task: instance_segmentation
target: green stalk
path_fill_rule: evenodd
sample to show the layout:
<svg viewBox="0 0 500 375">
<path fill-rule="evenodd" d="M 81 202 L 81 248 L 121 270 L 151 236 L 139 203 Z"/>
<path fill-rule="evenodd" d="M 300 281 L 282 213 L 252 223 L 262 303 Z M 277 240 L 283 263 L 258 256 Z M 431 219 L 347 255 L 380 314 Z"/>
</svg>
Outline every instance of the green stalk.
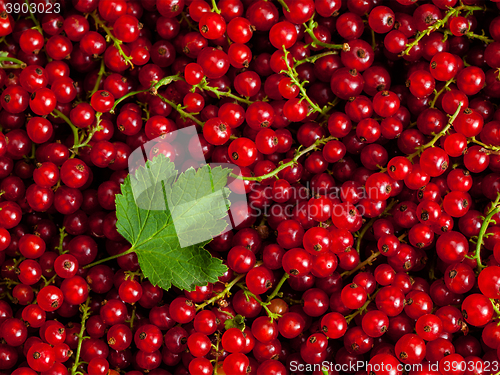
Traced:
<svg viewBox="0 0 500 375">
<path fill-rule="evenodd" d="M 287 4 L 286 4 L 284 0 L 278 0 L 278 1 L 287 12 L 289 12 L 289 8 Z"/>
<path fill-rule="evenodd" d="M 359 255 L 362 240 L 368 229 L 372 227 L 377 218 L 387 216 L 392 208 L 398 201 L 394 199 L 387 205 L 387 206 L 384 211 L 380 216 L 376 218 L 372 218 L 369 222 L 365 224 L 356 240 L 356 250 Z"/>
<path fill-rule="evenodd" d="M 191 114 L 183 110 L 180 104 L 177 104 L 171 101 L 163 96 L 159 94 L 156 95 L 163 101 L 168 104 L 175 110 L 180 113 L 181 117 L 186 117 L 190 119 L 203 128 L 204 124 L 204 123 Z"/>
<path fill-rule="evenodd" d="M 64 120 L 71 128 L 73 133 L 74 141 L 74 145 L 78 145 L 79 143 L 79 135 L 78 128 L 73 124 L 72 123 L 70 119 L 60 111 L 58 109 L 54 109 L 52 113 L 53 117 L 58 117 Z"/>
<path fill-rule="evenodd" d="M 217 4 L 215 0 L 211 0 L 212 4 L 212 11 L 216 13 L 220 14 L 221 12 L 217 6 Z"/>
<path fill-rule="evenodd" d="M 375 261 L 381 254 L 378 250 L 377 252 L 373 252 L 371 256 L 369 257 L 364 261 L 358 264 L 354 269 L 350 271 L 346 271 L 341 274 L 341 277 L 348 277 L 353 274 L 367 265 L 371 265 L 373 261 Z"/>
<path fill-rule="evenodd" d="M 133 252 L 135 252 L 135 250 L 132 246 L 131 248 L 122 253 L 113 255 L 113 256 L 108 257 L 84 266 L 83 268 L 86 269 L 90 268 L 96 265 L 118 258 L 122 256 L 127 255 Z"/>
<path fill-rule="evenodd" d="M 210 299 L 199 305 L 197 305 L 196 310 L 197 311 L 201 310 L 208 305 L 215 303 L 218 300 L 223 298 L 227 295 L 228 295 L 232 287 L 238 283 L 241 279 L 245 277 L 245 274 L 240 274 L 242 275 L 239 275 L 228 284 L 226 285 L 225 289 Z"/>
<path fill-rule="evenodd" d="M 432 101 L 430 104 L 430 108 L 434 108 L 437 100 L 442 93 L 446 90 L 447 90 L 450 84 L 454 82 L 455 82 L 455 78 L 451 78 L 453 79 L 448 80 L 445 84 L 440 90 L 436 92 Z"/>
<path fill-rule="evenodd" d="M 475 252 L 473 257 L 467 256 L 470 259 L 475 259 L 477 263 L 477 269 L 479 273 L 486 267 L 482 263 L 480 253 L 484 238 L 492 218 L 494 215 L 500 212 L 500 192 L 492 205 L 491 209 L 489 210 L 487 215 L 482 223 L 476 244 Z"/>
<path fill-rule="evenodd" d="M 449 19 L 453 16 L 457 16 L 461 11 L 465 11 L 472 12 L 478 10 L 485 10 L 485 7 L 477 6 L 471 6 L 461 5 L 455 8 L 451 8 L 442 19 L 436 22 L 423 31 L 417 33 L 417 35 L 412 43 L 407 44 L 407 48 L 403 51 L 402 55 L 408 55 L 410 51 L 414 46 L 418 44 L 421 39 L 425 36 L 439 29 L 447 24 Z"/>
<path fill-rule="evenodd" d="M 101 61 L 100 68 L 99 70 L 97 79 L 93 89 L 88 95 L 89 99 L 93 94 L 98 91 L 101 81 L 102 78 L 105 72 L 105 67 L 104 58 L 102 58 Z"/>
<path fill-rule="evenodd" d="M 6 56 L 0 56 L 0 62 L 6 61 L 7 62 L 12 62 L 16 64 L 12 65 L 6 65 L 2 64 L 2 69 L 16 69 L 20 68 L 22 69 L 26 68 L 27 64 L 24 62 L 18 59 Z"/>
<path fill-rule="evenodd" d="M 454 114 L 449 119 L 448 123 L 442 131 L 435 135 L 431 141 L 424 145 L 419 148 L 418 150 L 411 154 L 406 157 L 411 161 L 415 156 L 419 156 L 423 151 L 424 150 L 430 147 L 433 147 L 436 142 L 443 136 L 446 135 L 446 134 L 453 124 L 453 123 L 460 112 L 463 103 L 459 103 L 458 107 Z"/>
<path fill-rule="evenodd" d="M 498 303 L 494 301 L 496 300 L 490 298 L 490 300 L 493 306 L 494 311 L 497 313 L 497 318 L 500 318 L 500 304 L 498 304 Z"/>
<path fill-rule="evenodd" d="M 249 105 L 253 103 L 251 100 L 239 97 L 239 96 L 232 94 L 230 90 L 228 91 L 219 91 L 218 88 L 214 87 L 208 85 L 208 83 L 205 78 L 197 85 L 193 86 L 193 93 L 195 89 L 195 88 L 199 88 L 200 90 L 209 91 L 213 93 L 220 99 L 221 95 L 222 96 L 228 97 L 245 104 Z"/>
<path fill-rule="evenodd" d="M 28 6 L 29 13 L 29 17 L 31 18 L 35 25 L 34 28 L 36 28 L 43 36 L 43 30 L 39 22 L 31 11 L 30 2 L 29 0 L 25 0 L 25 2 Z"/>
<path fill-rule="evenodd" d="M 500 147 L 498 146 L 496 146 L 488 145 L 482 142 L 477 140 L 475 137 L 471 137 L 470 139 L 469 137 L 469 142 L 472 142 L 479 145 L 488 150 L 494 151 L 495 152 L 500 151 Z"/>
<path fill-rule="evenodd" d="M 330 50 L 332 51 L 327 51 L 316 55 L 310 56 L 301 60 L 295 62 L 294 67 L 295 65 L 295 67 L 305 63 L 314 63 L 319 59 L 326 56 L 331 55 L 335 55 L 339 53 L 335 50 Z"/>
<path fill-rule="evenodd" d="M 127 64 L 131 66 L 133 70 L 134 66 L 130 57 L 125 54 L 121 46 L 123 42 L 116 38 L 112 33 L 110 28 L 106 26 L 105 21 L 101 20 L 98 15 L 97 11 L 96 10 L 91 13 L 89 13 L 90 15 L 94 20 L 96 27 L 96 31 L 100 27 L 106 32 L 108 39 L 112 41 L 114 45 L 118 50 L 120 54 L 124 59 Z"/>
<path fill-rule="evenodd" d="M 268 296 L 267 301 L 268 302 L 269 302 L 274 298 L 276 297 L 278 293 L 282 286 L 290 276 L 288 273 L 285 273 L 280 280 L 271 294 L 271 295 Z"/>
<path fill-rule="evenodd" d="M 369 304 L 373 301 L 380 290 L 381 289 L 378 289 L 368 298 L 364 305 L 353 313 L 345 317 L 346 319 L 347 324 L 351 324 L 349 323 L 358 315 L 365 311 Z"/>
<path fill-rule="evenodd" d="M 318 104 L 314 103 L 309 97 L 303 85 L 309 81 L 300 81 L 298 77 L 298 73 L 296 71 L 294 67 L 291 67 L 288 61 L 288 57 L 289 51 L 287 51 L 285 47 L 283 47 L 284 55 L 284 60 L 288 70 L 282 70 L 281 73 L 287 74 L 291 79 L 294 85 L 295 85 L 299 88 L 302 98 L 307 101 L 314 112 L 318 112 L 322 115 L 326 115 L 327 110 L 320 108 Z"/>
<path fill-rule="evenodd" d="M 329 49 L 339 49 L 343 50 L 347 52 L 350 48 L 348 43 L 340 44 L 335 44 L 325 43 L 318 40 L 314 33 L 314 28 L 318 26 L 317 21 L 316 23 L 312 17 L 308 24 L 304 23 L 305 30 L 309 35 L 312 39 L 314 41 L 310 44 L 314 47 L 320 46 Z"/>
<path fill-rule="evenodd" d="M 465 35 L 470 39 L 477 39 L 482 41 L 483 43 L 488 44 L 493 43 L 494 41 L 494 40 L 483 35 L 476 34 L 472 32 L 467 32 Z"/>
<path fill-rule="evenodd" d="M 71 375 L 79 374 L 77 370 L 80 363 L 80 356 L 82 343 L 84 339 L 84 334 L 86 326 L 85 327 L 86 321 L 90 315 L 90 306 L 89 308 L 90 301 L 90 297 L 88 297 L 84 305 L 81 305 L 82 313 L 81 325 L 80 332 L 78 335 L 78 341 L 76 353 L 75 357 L 75 361 L 71 369 Z"/>
<path fill-rule="evenodd" d="M 279 172 L 293 165 L 298 163 L 299 158 L 304 155 L 311 151 L 318 149 L 320 145 L 328 142 L 337 138 L 331 137 L 325 137 L 318 140 L 312 145 L 308 147 L 301 151 L 297 151 L 295 157 L 290 161 L 286 163 L 283 163 L 274 170 L 264 175 L 255 177 L 245 177 L 231 173 L 232 177 L 243 180 L 256 181 L 260 182 L 265 179 L 277 176 Z"/>
<path fill-rule="evenodd" d="M 271 320 L 271 322 L 275 319 L 279 319 L 282 315 L 274 313 L 273 312 L 269 310 L 268 306 L 271 302 L 264 302 L 260 300 L 258 296 L 251 292 L 249 290 L 243 283 L 237 284 L 237 286 L 242 289 L 248 301 L 250 296 L 254 299 L 265 309 L 266 313 Z"/>
</svg>

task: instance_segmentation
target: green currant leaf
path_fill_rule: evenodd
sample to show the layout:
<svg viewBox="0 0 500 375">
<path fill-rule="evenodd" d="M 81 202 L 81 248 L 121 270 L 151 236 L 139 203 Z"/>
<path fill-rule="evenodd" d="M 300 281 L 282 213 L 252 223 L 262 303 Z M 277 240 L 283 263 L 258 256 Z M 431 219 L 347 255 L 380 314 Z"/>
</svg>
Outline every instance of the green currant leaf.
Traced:
<svg viewBox="0 0 500 375">
<path fill-rule="evenodd" d="M 227 199 L 230 191 L 225 187 L 230 170 L 219 167 L 213 168 L 207 165 L 201 167 L 196 170 L 191 168 L 178 176 L 174 163 L 163 155 L 159 155 L 128 176 L 121 187 L 121 194 L 116 196 L 117 230 L 131 245 L 136 254 L 143 273 L 152 284 L 168 289 L 173 285 L 185 290 L 194 290 L 195 286 L 205 285 L 209 282 L 216 282 L 219 276 L 223 275 L 227 269 L 219 259 L 214 258 L 203 248 L 212 238 L 220 234 L 227 226 L 226 218 L 229 207 Z"/>
<path fill-rule="evenodd" d="M 232 318 L 225 321 L 224 326 L 225 324 L 225 329 L 227 330 L 231 328 L 237 328 L 241 330 L 242 332 L 245 328 L 245 317 L 239 314 Z"/>
</svg>

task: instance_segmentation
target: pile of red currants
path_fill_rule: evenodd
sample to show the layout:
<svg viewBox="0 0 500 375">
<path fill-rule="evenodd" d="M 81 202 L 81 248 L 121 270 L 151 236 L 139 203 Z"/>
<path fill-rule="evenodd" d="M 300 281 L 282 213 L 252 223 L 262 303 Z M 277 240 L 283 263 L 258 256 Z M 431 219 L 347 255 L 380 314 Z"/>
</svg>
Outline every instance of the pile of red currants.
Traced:
<svg viewBox="0 0 500 375">
<path fill-rule="evenodd" d="M 477 0 L 0 0 L 0 375 L 306 375 L 494 375 L 500 373 L 500 108 L 500 2 Z M 159 288 L 145 278 L 137 256 L 118 230 L 115 198 L 128 175 L 130 154 L 150 141 L 150 158 L 163 154 L 183 169 L 205 162 L 237 165 L 243 184 L 231 192 L 247 199 L 230 214 L 239 219 L 233 229 L 214 238 L 205 248 L 228 267 L 217 283 L 197 286 L 194 291 Z M 201 151 L 169 140 L 168 134 L 194 126 Z"/>
</svg>

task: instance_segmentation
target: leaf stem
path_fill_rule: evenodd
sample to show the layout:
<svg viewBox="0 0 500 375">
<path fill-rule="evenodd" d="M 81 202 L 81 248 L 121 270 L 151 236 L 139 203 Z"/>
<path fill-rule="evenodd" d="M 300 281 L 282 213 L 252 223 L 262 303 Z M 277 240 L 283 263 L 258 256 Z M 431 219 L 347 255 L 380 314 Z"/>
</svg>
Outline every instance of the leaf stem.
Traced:
<svg viewBox="0 0 500 375">
<path fill-rule="evenodd" d="M 112 256 L 105 258 L 102 259 L 87 265 L 83 266 L 84 269 L 90 268 L 97 265 L 120 257 L 131 253 L 136 251 L 135 250 L 132 246 L 131 248 L 122 253 L 116 254 Z"/>
<path fill-rule="evenodd" d="M 286 163 L 283 163 L 274 170 L 266 174 L 261 176 L 251 177 L 245 177 L 231 173 L 230 175 L 235 178 L 244 180 L 255 181 L 259 182 L 265 179 L 277 176 L 278 173 L 283 170 L 298 163 L 299 158 L 304 155 L 311 151 L 318 149 L 320 145 L 328 142 L 328 141 L 336 139 L 335 137 L 323 137 L 325 138 L 318 139 L 315 143 L 301 151 L 298 151 L 293 159 Z"/>
<path fill-rule="evenodd" d="M 88 297 L 84 305 L 81 305 L 82 313 L 81 325 L 80 332 L 78 335 L 78 341 L 77 348 L 75 356 L 75 361 L 71 369 L 71 375 L 76 375 L 78 367 L 80 363 L 80 356 L 82 343 L 84 338 L 84 334 L 86 327 L 86 321 L 90 315 L 90 306 L 89 308 L 90 301 L 90 297 Z"/>
<path fill-rule="evenodd" d="M 443 136 L 444 136 L 451 127 L 456 118 L 460 112 L 463 103 L 459 103 L 458 107 L 455 112 L 450 118 L 447 125 L 437 134 L 435 135 L 431 141 L 424 145 L 419 148 L 418 150 L 411 154 L 406 157 L 411 161 L 416 156 L 420 155 L 425 148 L 433 147 L 436 142 Z"/>
</svg>

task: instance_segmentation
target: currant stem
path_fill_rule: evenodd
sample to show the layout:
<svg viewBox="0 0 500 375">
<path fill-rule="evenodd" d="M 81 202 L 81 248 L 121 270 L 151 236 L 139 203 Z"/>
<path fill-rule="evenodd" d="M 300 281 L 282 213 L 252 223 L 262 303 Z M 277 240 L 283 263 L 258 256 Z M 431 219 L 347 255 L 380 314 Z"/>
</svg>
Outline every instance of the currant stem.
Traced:
<svg viewBox="0 0 500 375">
<path fill-rule="evenodd" d="M 70 149 L 76 152 L 77 149 L 83 147 L 87 146 L 88 144 L 91 140 L 94 134 L 103 128 L 100 125 L 101 120 L 100 117 L 101 113 L 97 113 L 96 116 L 96 120 L 97 118 L 96 124 L 89 132 L 86 139 L 85 140 L 81 139 L 78 144 L 75 145 Z"/>
<path fill-rule="evenodd" d="M 110 41 L 111 40 L 112 41 L 114 45 L 118 50 L 120 54 L 124 59 L 127 64 L 131 66 L 132 70 L 134 67 L 130 57 L 125 54 L 121 46 L 122 45 L 122 41 L 121 41 L 115 37 L 111 31 L 111 29 L 105 25 L 105 21 L 102 21 L 98 15 L 97 10 L 94 10 L 90 15 L 94 20 L 96 26 L 96 30 L 100 27 L 105 31 Z"/>
<path fill-rule="evenodd" d="M 212 92 L 219 98 L 222 96 L 228 97 L 249 105 L 253 103 L 254 102 L 248 99 L 242 98 L 231 93 L 231 91 L 220 91 L 215 87 L 209 86 L 208 83 L 205 78 L 197 85 L 193 86 L 193 92 L 195 88 L 199 88 L 199 89 Z"/>
<path fill-rule="evenodd" d="M 198 28 L 195 27 L 186 15 L 185 11 L 184 13 L 183 11 L 181 14 L 181 19 L 186 22 L 190 30 L 194 31 L 198 31 Z"/>
<path fill-rule="evenodd" d="M 350 271 L 346 271 L 341 274 L 341 277 L 348 277 L 367 265 L 371 265 L 373 261 L 374 261 L 382 254 L 378 251 L 373 253 L 371 253 L 373 254 L 364 261 L 358 264 L 354 269 Z"/>
<path fill-rule="evenodd" d="M 4 69 L 15 69 L 19 68 L 23 69 L 26 68 L 27 64 L 24 62 L 18 59 L 6 56 L 0 56 L 0 62 L 4 61 L 8 62 L 12 62 L 16 64 L 14 65 L 6 65 L 2 64 L 1 68 Z"/>
<path fill-rule="evenodd" d="M 285 10 L 289 12 L 289 8 L 287 4 L 286 4 L 284 0 L 278 0 L 278 1 L 282 6 L 284 9 Z"/>
<path fill-rule="evenodd" d="M 470 139 L 469 137 L 469 142 L 472 142 L 479 145 L 488 150 L 495 151 L 500 151 L 500 147 L 498 146 L 496 146 L 488 145 L 482 142 L 477 140 L 475 137 L 471 137 Z"/>
<path fill-rule="evenodd" d="M 201 304 L 196 306 L 196 311 L 202 310 L 202 309 L 208 305 L 212 304 L 218 300 L 224 298 L 230 291 L 232 287 L 238 283 L 241 279 L 245 277 L 245 276 L 246 275 L 243 274 L 239 275 L 228 284 L 226 286 L 224 290 L 219 293 L 215 296 Z"/>
<path fill-rule="evenodd" d="M 48 286 L 48 285 L 52 284 L 55 280 L 57 276 L 57 274 L 56 274 L 49 279 L 44 281 L 44 285 L 45 284 L 44 286 Z"/>
<path fill-rule="evenodd" d="M 446 90 L 447 90 L 450 84 L 455 82 L 455 78 L 451 78 L 453 79 L 448 80 L 442 88 L 437 92 L 436 92 L 432 101 L 430 104 L 430 108 L 434 108 L 437 100 L 442 93 Z"/>
<path fill-rule="evenodd" d="M 126 99 L 132 96 L 134 96 L 141 93 L 147 92 L 150 90 L 148 89 L 144 89 L 146 90 L 141 90 L 135 91 L 128 93 L 122 97 L 116 100 L 113 106 L 109 112 L 114 115 L 117 105 Z"/>
<path fill-rule="evenodd" d="M 393 199 L 387 206 L 384 211 L 380 216 L 376 218 L 372 218 L 369 222 L 365 224 L 356 240 L 356 250 L 359 255 L 362 240 L 368 229 L 372 227 L 377 218 L 387 216 L 389 212 L 394 206 L 397 202 L 397 200 Z"/>
<path fill-rule="evenodd" d="M 217 6 L 217 4 L 215 0 L 210 1 L 212 2 L 212 11 L 216 13 L 220 14 L 221 12 Z"/>
<path fill-rule="evenodd" d="M 131 253 L 136 251 L 135 250 L 132 246 L 131 248 L 122 253 L 116 254 L 112 256 L 105 258 L 87 265 L 83 266 L 84 269 L 90 268 L 94 266 L 120 257 Z"/>
<path fill-rule="evenodd" d="M 494 42 L 494 40 L 484 35 L 474 34 L 476 33 L 471 32 L 467 32 L 465 35 L 470 39 L 476 39 L 480 40 L 484 43 L 489 44 Z"/>
<path fill-rule="evenodd" d="M 290 161 L 286 163 L 281 164 L 274 170 L 264 175 L 255 177 L 245 177 L 231 173 L 231 176 L 238 179 L 253 181 L 257 181 L 259 182 L 265 179 L 277 176 L 279 172 L 293 165 L 298 163 L 299 158 L 304 155 L 311 151 L 316 150 L 320 145 L 328 142 L 328 141 L 336 139 L 335 137 L 325 137 L 318 140 L 312 145 L 308 147 L 301 151 L 297 151 L 295 157 Z"/>
<path fill-rule="evenodd" d="M 420 147 L 418 150 L 411 154 L 407 156 L 407 159 L 411 161 L 416 156 L 420 155 L 422 151 L 426 149 L 426 148 L 433 147 L 437 140 L 439 140 L 442 136 L 446 135 L 447 131 L 452 127 L 453 123 L 460 112 L 462 105 L 462 103 L 460 102 L 455 112 L 450 118 L 447 125 L 440 132 L 434 136 L 432 140 L 426 144 Z"/>
<path fill-rule="evenodd" d="M 364 311 L 365 311 L 369 304 L 373 301 L 380 290 L 381 289 L 377 289 L 372 295 L 371 294 L 363 306 L 350 315 L 346 316 L 346 320 L 347 324 L 351 324 L 349 323 L 358 315 Z"/>
<path fill-rule="evenodd" d="M 298 78 L 298 74 L 295 69 L 290 66 L 288 61 L 288 57 L 289 51 L 287 51 L 285 47 L 283 47 L 284 55 L 284 60 L 287 67 L 287 71 L 281 71 L 281 73 L 287 74 L 291 79 L 294 85 L 296 85 L 299 89 L 303 99 L 307 101 L 314 112 L 318 112 L 323 115 L 326 115 L 326 112 L 310 99 L 303 85 L 307 82 L 301 82 Z"/>
<path fill-rule="evenodd" d="M 96 92 L 98 91 L 101 81 L 102 78 L 105 72 L 105 66 L 104 59 L 105 58 L 101 59 L 100 69 L 99 70 L 96 82 L 93 89 L 88 95 L 89 98 Z"/>
<path fill-rule="evenodd" d="M 482 243 L 483 245 L 483 240 L 489 225 L 492 217 L 500 211 L 500 193 L 499 193 L 487 215 L 482 223 L 476 244 L 476 248 L 474 256 L 469 259 L 475 259 L 477 263 L 477 269 L 479 273 L 486 267 L 482 263 L 480 254 Z"/>
<path fill-rule="evenodd" d="M 31 18 L 35 25 L 34 28 L 36 28 L 43 36 L 43 30 L 41 27 L 39 22 L 34 15 L 31 10 L 30 4 L 31 5 L 29 0 L 25 0 L 25 2 L 28 6 L 29 16 Z"/>
<path fill-rule="evenodd" d="M 495 300 L 490 298 L 490 300 L 493 306 L 494 311 L 497 313 L 497 317 L 500 318 L 500 306 L 499 304 L 495 302 Z"/>
<path fill-rule="evenodd" d="M 290 276 L 288 273 L 285 273 L 280 280 L 271 294 L 268 296 L 267 301 L 268 302 L 270 302 L 278 293 L 282 286 Z"/>
<path fill-rule="evenodd" d="M 253 293 L 249 291 L 245 284 L 241 283 L 240 282 L 237 286 L 242 289 L 248 301 L 250 296 L 254 299 L 265 309 L 268 316 L 271 320 L 271 322 L 275 319 L 279 319 L 282 315 L 271 312 L 267 306 L 271 303 L 269 302 L 264 302 L 260 300 L 258 296 Z"/>
<path fill-rule="evenodd" d="M 79 142 L 79 135 L 78 128 L 73 124 L 72 123 L 70 119 L 60 111 L 58 109 L 54 109 L 52 113 L 53 117 L 58 117 L 64 120 L 71 128 L 73 133 L 74 141 L 74 145 L 77 145 Z"/>
<path fill-rule="evenodd" d="M 159 94 L 156 95 L 163 101 L 168 104 L 175 110 L 180 113 L 181 117 L 186 117 L 190 119 L 197 124 L 202 127 L 204 126 L 204 123 L 191 114 L 187 112 L 182 109 L 180 104 L 177 104 L 171 101 L 163 96 Z"/>
<path fill-rule="evenodd" d="M 327 51 L 316 55 L 310 56 L 301 60 L 297 61 L 296 61 L 294 66 L 298 66 L 305 63 L 313 63 L 317 61 L 319 59 L 326 56 L 331 55 L 335 55 L 339 53 L 335 50 L 330 50 L 332 51 Z"/>
<path fill-rule="evenodd" d="M 60 233 L 59 244 L 56 248 L 56 250 L 58 250 L 59 255 L 62 255 L 64 251 L 63 249 L 63 245 L 64 239 L 67 235 L 65 231 L 65 227 L 63 226 L 59 231 Z"/>
<path fill-rule="evenodd" d="M 237 284 L 240 280 L 246 276 L 245 274 L 241 274 L 236 277 L 230 283 L 226 284 L 226 286 L 224 290 L 219 293 L 215 296 L 201 304 L 196 306 L 196 311 L 198 311 L 210 304 L 212 304 L 218 300 L 223 298 L 227 295 L 228 295 L 232 287 Z M 258 267 L 262 265 L 262 261 L 258 261 L 254 266 L 254 267 Z"/>
<path fill-rule="evenodd" d="M 133 328 L 134 322 L 136 315 L 136 309 L 137 305 L 135 303 L 133 306 L 130 320 L 128 321 L 131 331 Z"/>
<path fill-rule="evenodd" d="M 428 35 L 446 25 L 450 17 L 457 15 L 464 10 L 471 12 L 478 10 L 485 10 L 485 7 L 461 5 L 455 8 L 451 8 L 442 19 L 436 22 L 423 31 L 418 33 L 413 42 L 406 45 L 408 47 L 403 51 L 402 55 L 408 55 L 410 51 L 414 46 L 418 44 L 421 39 L 426 35 Z"/>
<path fill-rule="evenodd" d="M 319 46 L 324 47 L 328 49 L 340 49 L 346 51 L 346 52 L 350 50 L 348 43 L 340 44 L 331 44 L 322 42 L 318 40 L 314 33 L 314 29 L 317 25 L 317 24 L 312 17 L 311 19 L 308 23 L 304 23 L 305 30 L 309 35 L 312 39 L 314 41 L 310 44 L 314 46 L 312 47 Z"/>
<path fill-rule="evenodd" d="M 372 46 L 372 48 L 375 52 L 376 46 L 376 41 L 375 32 L 372 28 L 371 30 Z"/>
<path fill-rule="evenodd" d="M 80 363 L 80 356 L 81 348 L 84 337 L 85 327 L 86 321 L 90 315 L 90 310 L 89 306 L 90 302 L 90 297 L 88 297 L 84 305 L 81 305 L 82 315 L 80 332 L 78 335 L 78 341 L 76 353 L 75 357 L 75 361 L 71 369 L 71 375 L 76 375 L 78 367 Z"/>
</svg>

